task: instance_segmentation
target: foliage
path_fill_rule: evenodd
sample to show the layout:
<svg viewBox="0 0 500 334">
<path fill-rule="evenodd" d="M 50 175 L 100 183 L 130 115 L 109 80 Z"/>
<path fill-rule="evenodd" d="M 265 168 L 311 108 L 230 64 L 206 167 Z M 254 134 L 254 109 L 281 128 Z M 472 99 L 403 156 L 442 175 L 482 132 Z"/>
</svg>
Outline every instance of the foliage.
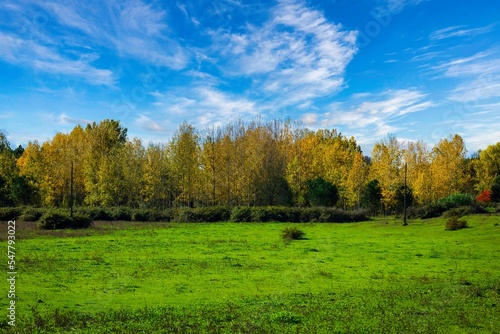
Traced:
<svg viewBox="0 0 500 334">
<path fill-rule="evenodd" d="M 49 210 L 42 215 L 38 222 L 38 227 L 41 229 L 63 229 L 67 228 L 72 227 L 72 221 L 70 215 L 60 210 Z"/>
<path fill-rule="evenodd" d="M 112 220 L 119 221 L 131 221 L 132 219 L 132 211 L 130 208 L 126 207 L 109 207 L 111 208 L 106 208 L 106 210 Z"/>
<path fill-rule="evenodd" d="M 22 221 L 30 221 L 34 222 L 39 220 L 46 210 L 42 208 L 26 207 L 28 208 L 24 208 L 22 215 L 18 218 Z"/>
<path fill-rule="evenodd" d="M 77 206 L 125 207 L 163 210 L 167 208 L 221 206 L 233 207 L 242 206 L 308 206 L 308 201 L 313 205 L 330 206 L 334 204 L 345 209 L 364 208 L 376 213 L 380 210 L 379 201 L 388 213 L 400 208 L 401 188 L 404 183 L 404 166 L 407 165 L 408 186 L 411 190 L 415 205 L 427 205 L 455 193 L 469 193 L 491 189 L 493 198 L 500 201 L 500 180 L 495 187 L 493 180 L 499 173 L 500 143 L 490 146 L 473 159 L 466 158 L 467 149 L 459 134 L 446 137 L 430 148 L 424 142 L 403 142 L 391 135 L 375 145 L 370 158 L 364 156 L 355 139 L 346 137 L 334 129 L 309 130 L 289 121 L 267 121 L 257 118 L 250 122 L 239 120 L 201 130 L 187 123 L 183 123 L 168 142 L 144 146 L 138 138 L 127 139 L 127 129 L 117 120 L 106 120 L 83 127 L 78 125 L 69 133 L 58 133 L 46 142 L 31 141 L 26 147 L 13 150 L 4 135 L 0 133 L 0 206 L 27 205 L 49 207 L 68 207 L 72 201 Z M 337 196 L 325 195 L 327 184 L 337 188 Z M 378 180 L 378 185 L 366 185 L 369 180 Z"/>
<path fill-rule="evenodd" d="M 466 194 L 455 193 L 446 197 L 439 200 L 438 199 L 438 203 L 443 205 L 444 206 L 449 209 L 454 208 L 461 206 L 467 206 L 472 204 L 474 199 L 472 195 Z"/>
<path fill-rule="evenodd" d="M 470 214 L 471 208 L 468 206 L 462 206 L 460 207 L 454 208 L 446 211 L 443 213 L 443 217 L 447 218 L 456 217 L 461 217 Z"/>
<path fill-rule="evenodd" d="M 489 145 L 486 149 L 479 152 L 479 158 L 475 162 L 475 169 L 477 172 L 477 182 L 475 187 L 477 191 L 481 191 L 489 189 L 492 189 L 493 184 L 495 183 L 495 179 L 500 173 L 500 142 L 492 145 Z"/>
<path fill-rule="evenodd" d="M 498 175 L 494 180 L 491 189 L 491 201 L 496 202 L 500 202 L 500 175 Z"/>
<path fill-rule="evenodd" d="M 486 190 L 482 192 L 475 198 L 476 202 L 483 204 L 487 204 L 491 203 L 491 190 Z"/>
<path fill-rule="evenodd" d="M 408 208 L 412 206 L 414 201 L 414 199 L 413 192 L 411 188 L 407 186 L 406 189 L 404 185 L 401 185 L 396 193 L 397 209 L 399 212 L 403 212 L 404 208 L 405 195 L 406 197 L 406 207 Z"/>
<path fill-rule="evenodd" d="M 362 192 L 361 199 L 362 207 L 368 210 L 371 214 L 376 214 L 380 212 L 381 204 L 382 197 L 381 190 L 378 180 L 373 180 L 368 182 L 364 188 Z"/>
<path fill-rule="evenodd" d="M 38 227 L 45 230 L 66 229 L 70 228 L 75 229 L 83 229 L 88 228 L 92 224 L 92 220 L 89 216 L 78 213 L 75 213 L 72 218 L 69 213 L 62 210 L 48 210 L 41 216 L 38 222 Z"/>
<path fill-rule="evenodd" d="M 307 197 L 308 203 L 312 206 L 333 207 L 339 199 L 339 193 L 337 187 L 324 179 L 320 177 L 312 180 L 310 180 L 306 183 L 308 190 Z"/>
<path fill-rule="evenodd" d="M 250 207 L 233 207 L 231 211 L 231 215 L 230 217 L 231 221 L 236 222 L 251 222 L 253 218 L 252 215 L 252 208 Z"/>
<path fill-rule="evenodd" d="M 22 213 L 22 208 L 16 207 L 0 207 L 0 221 L 5 221 L 14 220 L 18 218 Z"/>
<path fill-rule="evenodd" d="M 202 207 L 200 208 L 183 208 L 177 209 L 176 216 L 172 219 L 176 222 L 221 222 L 228 221 L 231 216 L 231 211 L 226 207 Z"/>
<path fill-rule="evenodd" d="M 295 240 L 299 240 L 304 238 L 305 232 L 304 232 L 296 227 L 294 226 L 292 227 L 288 227 L 284 228 L 282 232 L 282 236 L 283 240 L 288 241 Z"/>
<path fill-rule="evenodd" d="M 445 227 L 446 230 L 457 230 L 467 228 L 469 227 L 466 220 L 459 220 L 459 217 L 455 216 L 451 216 L 447 221 Z"/>
</svg>

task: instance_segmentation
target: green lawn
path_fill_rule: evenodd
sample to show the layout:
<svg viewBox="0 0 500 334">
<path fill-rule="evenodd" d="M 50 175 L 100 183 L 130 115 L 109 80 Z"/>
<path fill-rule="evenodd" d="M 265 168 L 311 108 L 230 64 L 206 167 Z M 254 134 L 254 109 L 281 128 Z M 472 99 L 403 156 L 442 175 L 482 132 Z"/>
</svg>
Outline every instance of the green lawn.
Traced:
<svg viewBox="0 0 500 334">
<path fill-rule="evenodd" d="M 293 224 L 305 232 L 305 239 L 285 243 L 281 238 L 281 230 L 292 224 L 274 223 L 167 224 L 151 223 L 97 223 L 93 229 L 76 231 L 40 231 L 18 224 L 16 245 L 18 268 L 17 293 L 17 325 L 14 331 L 19 333 L 68 331 L 96 333 L 109 332 L 240 333 L 364 333 L 495 333 L 500 326 L 500 216 L 465 216 L 471 228 L 455 231 L 444 231 L 445 219 L 411 221 L 404 228 L 400 221 L 379 219 L 368 222 L 347 224 Z M 5 310 L 8 300 L 2 298 L 0 307 Z M 6 240 L 2 238 L 2 247 L 6 248 Z"/>
</svg>

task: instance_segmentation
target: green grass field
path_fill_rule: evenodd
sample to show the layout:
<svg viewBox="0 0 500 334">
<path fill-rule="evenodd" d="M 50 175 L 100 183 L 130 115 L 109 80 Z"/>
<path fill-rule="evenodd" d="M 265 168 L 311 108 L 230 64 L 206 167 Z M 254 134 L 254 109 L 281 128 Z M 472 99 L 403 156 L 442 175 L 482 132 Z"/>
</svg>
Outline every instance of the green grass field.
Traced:
<svg viewBox="0 0 500 334">
<path fill-rule="evenodd" d="M 10 333 L 80 332 L 85 333 L 457 333 L 496 333 L 500 327 L 500 216 L 465 216 L 471 228 L 454 231 L 444 231 L 445 219 L 417 220 L 404 227 L 400 221 L 379 219 L 368 222 L 347 224 L 293 224 L 305 232 L 305 239 L 283 242 L 280 231 L 292 224 L 274 223 L 167 224 L 155 223 L 96 223 L 92 229 L 71 231 L 41 231 L 19 222 L 17 229 L 16 257 L 18 262 L 16 328 L 7 328 L 6 316 L 0 323 Z M 7 249 L 6 231 L 2 236 L 1 248 Z M 6 310 L 8 299 L 2 298 L 0 308 Z"/>
</svg>

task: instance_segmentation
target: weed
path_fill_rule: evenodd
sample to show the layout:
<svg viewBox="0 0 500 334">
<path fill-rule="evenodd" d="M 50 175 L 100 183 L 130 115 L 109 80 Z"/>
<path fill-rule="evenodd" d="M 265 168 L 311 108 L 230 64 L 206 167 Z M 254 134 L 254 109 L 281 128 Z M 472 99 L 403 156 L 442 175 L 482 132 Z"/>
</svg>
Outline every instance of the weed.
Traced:
<svg viewBox="0 0 500 334">
<path fill-rule="evenodd" d="M 457 230 L 467 228 L 469 227 L 466 220 L 459 220 L 459 217 L 455 216 L 451 216 L 447 221 L 445 227 L 446 230 Z"/>
<path fill-rule="evenodd" d="M 301 230 L 296 227 L 286 227 L 282 232 L 282 236 L 283 240 L 287 241 L 296 240 L 300 240 L 304 238 L 305 233 Z"/>
</svg>

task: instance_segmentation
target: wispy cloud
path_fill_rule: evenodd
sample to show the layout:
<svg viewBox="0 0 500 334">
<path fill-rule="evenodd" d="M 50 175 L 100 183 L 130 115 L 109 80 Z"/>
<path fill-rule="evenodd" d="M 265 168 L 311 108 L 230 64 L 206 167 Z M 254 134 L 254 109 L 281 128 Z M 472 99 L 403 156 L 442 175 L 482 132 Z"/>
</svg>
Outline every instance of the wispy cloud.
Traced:
<svg viewBox="0 0 500 334">
<path fill-rule="evenodd" d="M 129 0 L 123 1 L 113 0 L 104 2 L 93 0 L 85 2 L 73 0 L 64 1 L 56 0 L 52 1 L 36 2 L 24 1 L 21 7 L 14 5 L 8 8 L 8 16 L 12 19 L 11 30 L 15 45 L 9 48 L 25 58 L 32 58 L 31 65 L 35 65 L 37 69 L 45 69 L 50 72 L 56 71 L 46 59 L 50 57 L 62 62 L 63 67 L 75 68 L 81 62 L 79 69 L 84 67 L 85 62 L 69 61 L 68 54 L 86 55 L 97 59 L 96 47 L 103 48 L 113 51 L 118 57 L 135 59 L 148 64 L 153 64 L 178 70 L 184 68 L 189 60 L 189 56 L 177 41 L 169 37 L 168 21 L 166 12 L 159 7 L 155 7 L 140 0 Z M 38 52 L 28 52 L 31 46 L 44 49 L 42 55 Z M 71 70 L 58 72 L 71 75 Z M 92 72 L 92 68 L 86 68 Z M 95 76 L 89 73 L 89 77 Z M 98 78 L 97 83 L 102 82 Z"/>
<path fill-rule="evenodd" d="M 242 33 L 220 30 L 212 33 L 216 51 L 222 55 L 226 73 L 233 76 L 244 76 L 251 77 L 260 91 L 271 96 L 278 93 L 286 104 L 294 104 L 309 99 L 334 93 L 345 86 L 344 77 L 345 68 L 352 59 L 357 50 L 355 43 L 357 32 L 345 30 L 339 25 L 329 22 L 320 11 L 310 9 L 302 1 L 291 1 L 283 0 L 271 10 L 269 20 L 261 26 L 245 26 Z"/>
<path fill-rule="evenodd" d="M 471 37 L 483 34 L 490 32 L 493 28 L 495 24 L 492 24 L 487 26 L 483 27 L 469 29 L 465 29 L 465 26 L 453 26 L 437 30 L 430 34 L 430 40 L 440 40 L 455 37 Z"/>
<path fill-rule="evenodd" d="M 179 91 L 166 93 L 155 93 L 154 95 L 157 101 L 154 106 L 167 115 L 180 121 L 187 120 L 197 126 L 202 127 L 209 124 L 223 124 L 235 118 L 250 119 L 259 114 L 260 108 L 252 101 L 244 97 L 224 92 L 213 87 L 208 87 L 196 86 L 183 91 Z"/>
<path fill-rule="evenodd" d="M 406 7 L 412 5 L 416 5 L 427 0 L 383 0 L 381 5 L 379 6 L 378 10 L 381 12 L 387 12 L 391 13 L 396 14 L 400 12 Z"/>
<path fill-rule="evenodd" d="M 139 126 L 141 128 L 148 131 L 159 132 L 164 132 L 166 131 L 164 127 L 149 117 L 143 114 L 140 114 L 135 121 L 135 124 Z"/>
<path fill-rule="evenodd" d="M 110 86 L 114 84 L 115 80 L 113 73 L 109 70 L 96 68 L 90 64 L 98 58 L 95 54 L 85 56 L 78 59 L 71 59 L 67 56 L 56 51 L 52 48 L 37 43 L 33 41 L 21 39 L 13 35 L 0 32 L 0 58 L 9 63 L 18 65 L 27 66 L 37 71 L 55 74 L 59 74 L 80 77 L 93 84 Z"/>
<path fill-rule="evenodd" d="M 64 113 L 59 116 L 59 124 L 64 125 L 76 125 L 80 124 L 81 125 L 86 124 L 90 124 L 93 122 L 91 121 L 86 119 L 80 118 L 75 118 L 68 116 Z"/>
<path fill-rule="evenodd" d="M 323 114 L 313 114 L 307 115 L 307 119 L 303 119 L 304 122 L 308 120 L 311 124 L 315 119 L 317 122 L 317 126 L 338 127 L 346 128 L 355 132 L 356 138 L 360 143 L 372 143 L 389 133 L 394 133 L 401 129 L 405 128 L 405 123 L 400 121 L 403 116 L 425 110 L 436 104 L 432 101 L 427 99 L 427 95 L 413 89 L 403 89 L 401 90 L 388 90 L 378 94 L 369 93 L 357 95 L 350 100 L 344 103 L 336 103 L 331 106 L 331 111 Z"/>
<path fill-rule="evenodd" d="M 500 97 L 500 51 L 497 49 L 491 49 L 466 57 L 462 57 L 449 60 L 432 67 L 431 71 L 437 78 L 454 78 L 457 86 L 451 90 L 449 98 L 450 100 L 462 102 L 479 101 L 494 97 Z"/>
</svg>

